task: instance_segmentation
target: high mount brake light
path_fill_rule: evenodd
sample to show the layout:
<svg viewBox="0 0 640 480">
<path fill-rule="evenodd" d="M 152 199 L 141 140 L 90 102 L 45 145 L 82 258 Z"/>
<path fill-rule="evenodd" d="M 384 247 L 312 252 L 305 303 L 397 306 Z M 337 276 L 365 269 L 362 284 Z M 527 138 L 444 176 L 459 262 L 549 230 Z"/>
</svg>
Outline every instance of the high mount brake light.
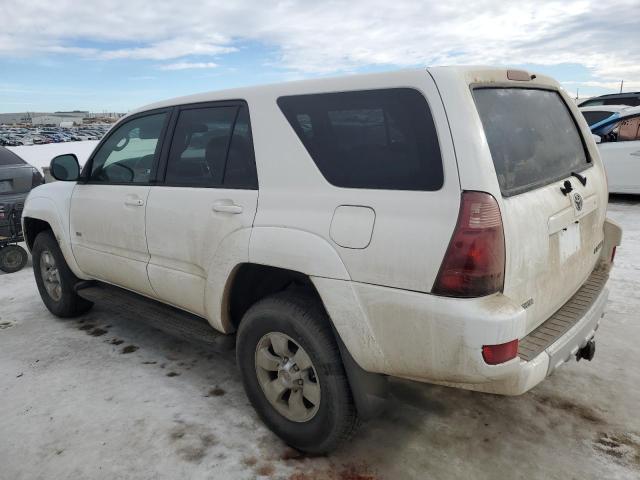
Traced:
<svg viewBox="0 0 640 480">
<path fill-rule="evenodd" d="M 469 298 L 483 296 L 502 291 L 504 280 L 505 254 L 503 225 L 499 207 L 494 197 L 486 192 L 463 191 L 458 221 L 442 263 L 432 291 L 438 295 Z"/>
</svg>

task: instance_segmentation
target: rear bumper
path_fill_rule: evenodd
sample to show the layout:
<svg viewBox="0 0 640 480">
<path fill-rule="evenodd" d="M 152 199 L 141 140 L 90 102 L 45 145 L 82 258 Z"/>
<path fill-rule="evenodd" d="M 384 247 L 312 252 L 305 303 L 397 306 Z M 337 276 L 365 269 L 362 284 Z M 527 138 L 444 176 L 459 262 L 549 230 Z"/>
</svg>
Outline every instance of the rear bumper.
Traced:
<svg viewBox="0 0 640 480">
<path fill-rule="evenodd" d="M 603 315 L 608 293 L 606 286 L 608 276 L 606 271 L 596 270 L 579 290 L 560 310 L 534 331 L 526 335 L 526 310 L 501 294 L 475 299 L 455 299 L 370 285 L 324 279 L 313 279 L 339 334 L 355 361 L 366 371 L 416 380 L 505 395 L 519 395 L 532 388 L 561 365 L 575 356 L 576 352 L 592 338 Z M 520 356 L 499 365 L 487 365 L 482 357 L 482 346 L 501 344 L 517 338 L 521 341 Z M 358 303 L 361 308 L 344 308 L 353 303 Z"/>
<path fill-rule="evenodd" d="M 608 296 L 606 285 L 607 278 L 605 273 L 594 272 L 580 290 L 557 312 L 543 324 L 520 341 L 519 356 L 516 360 L 517 367 L 511 375 L 492 382 L 474 385 L 457 385 L 463 388 L 505 395 L 518 395 L 528 391 L 566 362 L 576 359 L 576 353 L 593 338 L 603 316 Z"/>
</svg>

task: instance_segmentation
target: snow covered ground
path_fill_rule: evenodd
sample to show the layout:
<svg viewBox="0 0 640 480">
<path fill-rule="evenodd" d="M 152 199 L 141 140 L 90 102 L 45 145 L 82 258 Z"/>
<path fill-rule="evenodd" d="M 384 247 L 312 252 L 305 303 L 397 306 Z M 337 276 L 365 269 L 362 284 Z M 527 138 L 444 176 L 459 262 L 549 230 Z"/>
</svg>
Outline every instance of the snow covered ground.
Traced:
<svg viewBox="0 0 640 480">
<path fill-rule="evenodd" d="M 84 164 L 99 141 L 79 141 L 77 142 L 70 142 L 12 147 L 7 147 L 26 161 L 33 166 L 38 168 L 42 171 L 42 167 L 48 167 L 52 158 L 58 155 L 70 153 L 74 153 L 78 158 L 80 165 Z"/>
<path fill-rule="evenodd" d="M 61 320 L 49 314 L 39 299 L 30 267 L 12 275 L 0 275 L 0 479 L 86 479 L 241 479 L 264 478 L 297 480 L 470 478 L 479 479 L 640 479 L 640 371 L 637 354 L 640 330 L 640 197 L 613 198 L 609 215 L 623 225 L 624 235 L 612 274 L 609 312 L 597 335 L 597 351 L 594 361 L 568 364 L 524 396 L 508 398 L 398 380 L 393 381 L 393 398 L 386 413 L 363 426 L 353 441 L 336 454 L 321 458 L 306 458 L 289 449 L 259 422 L 243 391 L 232 352 L 219 354 L 162 332 L 121 312 L 98 305 L 81 319 Z"/>
</svg>

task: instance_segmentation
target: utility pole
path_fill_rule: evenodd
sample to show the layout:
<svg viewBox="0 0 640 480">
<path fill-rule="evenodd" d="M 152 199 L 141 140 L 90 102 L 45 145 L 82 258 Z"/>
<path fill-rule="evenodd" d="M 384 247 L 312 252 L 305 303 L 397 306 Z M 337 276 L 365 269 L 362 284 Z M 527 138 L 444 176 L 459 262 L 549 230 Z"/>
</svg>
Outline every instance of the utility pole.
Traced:
<svg viewBox="0 0 640 480">
<path fill-rule="evenodd" d="M 621 80 L 620 89 L 620 93 L 622 93 L 624 80 Z"/>
</svg>

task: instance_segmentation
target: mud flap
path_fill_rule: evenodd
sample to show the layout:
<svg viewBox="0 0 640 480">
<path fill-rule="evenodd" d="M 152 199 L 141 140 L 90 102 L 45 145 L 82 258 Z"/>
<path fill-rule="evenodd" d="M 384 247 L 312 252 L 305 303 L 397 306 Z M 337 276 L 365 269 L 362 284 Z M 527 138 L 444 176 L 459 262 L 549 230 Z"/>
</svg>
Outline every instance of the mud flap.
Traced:
<svg viewBox="0 0 640 480">
<path fill-rule="evenodd" d="M 365 371 L 357 364 L 349 352 L 336 330 L 332 327 L 333 331 L 339 347 L 343 363 L 350 385 L 359 418 L 362 420 L 368 420 L 377 417 L 386 407 L 389 394 L 389 383 L 386 376 Z"/>
</svg>

